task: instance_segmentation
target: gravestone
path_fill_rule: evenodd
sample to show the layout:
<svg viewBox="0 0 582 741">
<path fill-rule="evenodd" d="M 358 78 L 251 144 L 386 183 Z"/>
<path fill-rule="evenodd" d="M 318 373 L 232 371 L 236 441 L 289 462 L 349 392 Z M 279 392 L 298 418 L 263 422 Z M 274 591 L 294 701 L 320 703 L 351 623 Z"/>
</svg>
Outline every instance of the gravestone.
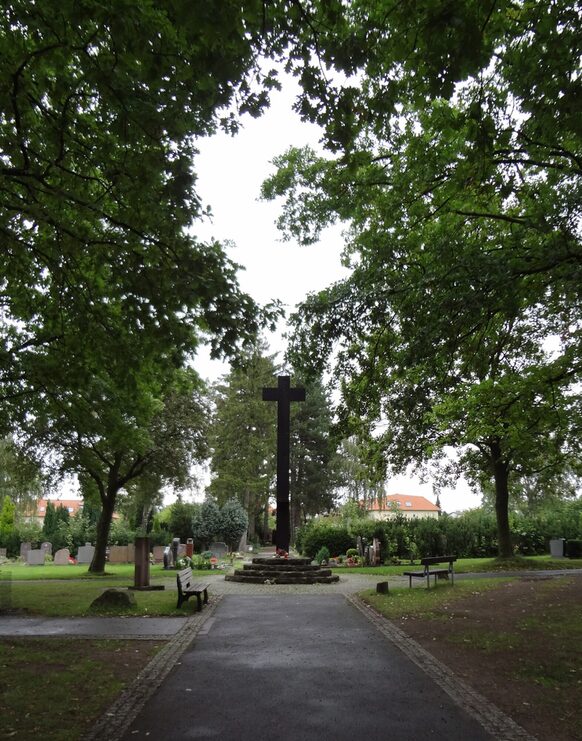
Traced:
<svg viewBox="0 0 582 741">
<path fill-rule="evenodd" d="M 20 546 L 20 557 L 26 560 L 26 554 L 31 550 L 32 546 L 33 545 L 29 542 L 22 542 Z"/>
<path fill-rule="evenodd" d="M 290 388 L 290 376 L 278 376 L 278 388 L 262 388 L 262 401 L 277 401 L 277 476 L 276 491 L 277 495 L 276 526 L 274 537 L 275 544 L 279 550 L 288 552 L 290 540 L 290 513 L 289 490 L 290 450 L 290 406 L 292 401 L 298 402 L 305 401 L 305 388 Z"/>
<path fill-rule="evenodd" d="M 165 548 L 164 546 L 160 546 L 159 545 L 153 547 L 153 554 L 154 562 L 157 563 L 162 563 L 164 560 L 164 554 Z"/>
<path fill-rule="evenodd" d="M 48 555 L 52 555 L 52 543 L 48 542 L 43 542 L 41 545 L 41 550 L 42 550 Z"/>
<path fill-rule="evenodd" d="M 0 558 L 7 558 L 7 548 L 0 548 Z"/>
<path fill-rule="evenodd" d="M 180 543 L 178 545 L 177 555 L 179 559 L 180 558 L 186 555 L 186 544 Z"/>
<path fill-rule="evenodd" d="M 211 551 L 214 557 L 219 559 L 223 559 L 228 553 L 228 546 L 223 542 L 214 542 L 210 544 L 209 551 Z"/>
<path fill-rule="evenodd" d="M 237 549 L 237 551 L 241 553 L 245 551 L 247 548 L 247 532 L 245 529 L 245 531 L 241 537 Z"/>
<path fill-rule="evenodd" d="M 172 566 L 175 566 L 179 556 L 179 552 L 180 538 L 173 538 L 171 545 L 171 560 Z"/>
<path fill-rule="evenodd" d="M 53 563 L 56 565 L 68 565 L 69 563 L 70 552 L 68 548 L 63 548 L 55 551 Z"/>
<path fill-rule="evenodd" d="M 372 555 L 372 565 L 381 565 L 381 544 L 379 538 L 373 537 Z"/>
<path fill-rule="evenodd" d="M 89 564 L 92 562 L 95 550 L 94 546 L 87 542 L 84 546 L 80 546 L 78 550 L 77 561 L 80 564 Z"/>
<path fill-rule="evenodd" d="M 33 550 L 32 549 L 27 552 L 26 557 L 26 561 L 28 565 L 44 565 L 45 561 L 45 553 L 43 549 Z"/>
<path fill-rule="evenodd" d="M 363 558 L 364 556 L 364 542 L 361 536 L 357 536 L 356 547 L 357 547 L 358 555 L 359 556 Z"/>
<path fill-rule="evenodd" d="M 119 564 L 124 563 L 124 564 L 129 562 L 128 553 L 128 545 L 123 546 L 115 545 L 110 547 L 109 552 L 109 562 L 112 564 Z"/>
<path fill-rule="evenodd" d="M 193 540 L 192 538 L 188 538 L 186 542 L 186 556 L 191 557 L 192 557 L 193 553 Z"/>
</svg>

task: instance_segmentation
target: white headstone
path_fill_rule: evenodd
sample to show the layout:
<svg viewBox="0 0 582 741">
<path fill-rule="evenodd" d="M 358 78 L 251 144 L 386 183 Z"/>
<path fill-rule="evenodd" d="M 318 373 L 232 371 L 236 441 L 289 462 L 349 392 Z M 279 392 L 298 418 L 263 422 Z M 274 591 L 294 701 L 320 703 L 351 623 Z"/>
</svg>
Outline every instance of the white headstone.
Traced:
<svg viewBox="0 0 582 741">
<path fill-rule="evenodd" d="M 69 563 L 70 552 L 68 548 L 64 548 L 57 551 L 54 556 L 54 561 L 53 561 L 55 565 L 68 565 Z"/>
<path fill-rule="evenodd" d="M 214 542 L 210 544 L 209 550 L 214 554 L 212 555 L 219 559 L 220 559 L 225 557 L 228 552 L 228 548 L 225 542 Z"/>
<path fill-rule="evenodd" d="M 7 548 L 0 548 L 0 558 L 7 558 Z"/>
<path fill-rule="evenodd" d="M 41 550 L 43 550 L 46 554 L 51 555 L 52 555 L 52 543 L 48 542 L 43 542 L 41 545 Z"/>
<path fill-rule="evenodd" d="M 41 549 L 36 550 L 29 550 L 26 555 L 27 563 L 29 565 L 44 565 L 45 561 L 45 551 Z"/>
<path fill-rule="evenodd" d="M 90 544 L 83 545 L 78 548 L 77 562 L 80 564 L 88 563 L 89 564 L 92 562 L 95 550 L 94 546 Z"/>
</svg>

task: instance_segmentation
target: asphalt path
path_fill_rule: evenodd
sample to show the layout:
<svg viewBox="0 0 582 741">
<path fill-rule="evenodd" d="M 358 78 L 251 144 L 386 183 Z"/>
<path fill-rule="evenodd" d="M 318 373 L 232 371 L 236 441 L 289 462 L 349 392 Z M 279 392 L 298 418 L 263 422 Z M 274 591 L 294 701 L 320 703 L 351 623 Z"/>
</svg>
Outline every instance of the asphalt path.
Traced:
<svg viewBox="0 0 582 741">
<path fill-rule="evenodd" d="M 370 621 L 340 594 L 227 595 L 223 597 L 212 616 L 122 737 L 126 741 L 145 738 L 167 741 L 194 739 L 221 739 L 225 741 L 349 741 L 360 738 L 369 741 L 413 741 L 425 739 L 444 741 L 480 741 L 493 738 L 392 642 L 382 637 Z"/>
</svg>

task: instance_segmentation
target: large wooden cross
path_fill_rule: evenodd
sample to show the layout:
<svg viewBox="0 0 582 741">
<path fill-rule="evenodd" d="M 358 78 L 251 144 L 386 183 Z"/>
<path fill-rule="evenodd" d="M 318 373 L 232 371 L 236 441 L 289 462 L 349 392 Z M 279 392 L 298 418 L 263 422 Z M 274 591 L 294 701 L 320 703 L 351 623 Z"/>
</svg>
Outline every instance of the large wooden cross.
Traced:
<svg viewBox="0 0 582 741">
<path fill-rule="evenodd" d="M 277 548 L 289 552 L 290 534 L 289 474 L 290 466 L 290 402 L 296 402 L 305 401 L 305 388 L 290 388 L 290 376 L 278 376 L 278 388 L 263 387 L 263 401 L 278 401 L 277 420 L 277 482 L 276 486 L 277 498 L 276 528 L 274 542 Z"/>
</svg>

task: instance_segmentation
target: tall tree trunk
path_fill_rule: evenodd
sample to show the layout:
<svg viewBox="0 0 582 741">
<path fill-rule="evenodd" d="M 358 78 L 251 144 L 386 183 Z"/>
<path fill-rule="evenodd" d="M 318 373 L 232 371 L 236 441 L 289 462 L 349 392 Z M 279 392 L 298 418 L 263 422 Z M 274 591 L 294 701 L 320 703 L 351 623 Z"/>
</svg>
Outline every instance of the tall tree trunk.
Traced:
<svg viewBox="0 0 582 741">
<path fill-rule="evenodd" d="M 97 525 L 96 539 L 94 556 L 89 568 L 89 572 L 101 574 L 105 571 L 106 554 L 106 550 L 110 528 L 114 511 L 117 490 L 110 491 L 108 486 L 106 495 L 102 501 L 102 510 Z"/>
<path fill-rule="evenodd" d="M 255 541 L 256 531 L 256 511 L 254 506 L 251 506 L 251 502 L 252 498 L 251 493 L 247 490 L 244 495 L 243 506 L 247 512 L 248 518 L 248 526 L 247 535 L 249 543 Z"/>
<path fill-rule="evenodd" d="M 119 472 L 121 464 L 121 455 L 116 453 L 113 465 L 108 472 L 107 487 L 105 488 L 102 482 L 98 482 L 102 507 L 101 513 L 97 525 L 97 530 L 94 556 L 88 571 L 92 573 L 103 574 L 105 570 L 106 554 L 107 543 L 116 501 L 117 494 L 121 486 L 119 478 Z"/>
<path fill-rule="evenodd" d="M 262 538 L 263 542 L 267 542 L 270 540 L 269 515 L 269 501 L 267 496 L 263 512 L 263 527 Z"/>
<path fill-rule="evenodd" d="M 509 488 L 508 484 L 509 476 L 509 469 L 506 462 L 503 458 L 500 444 L 497 441 L 492 443 L 490 447 L 495 486 L 495 506 L 498 536 L 498 553 L 500 558 L 509 558 L 513 556 L 513 549 L 510 532 L 508 511 L 509 503 Z"/>
</svg>

